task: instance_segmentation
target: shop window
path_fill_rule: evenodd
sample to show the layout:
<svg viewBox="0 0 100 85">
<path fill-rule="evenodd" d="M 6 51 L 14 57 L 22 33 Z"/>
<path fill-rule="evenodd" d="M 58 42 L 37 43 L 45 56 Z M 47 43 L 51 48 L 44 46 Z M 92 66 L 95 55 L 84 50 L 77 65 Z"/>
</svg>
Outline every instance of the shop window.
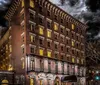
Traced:
<svg viewBox="0 0 100 85">
<path fill-rule="evenodd" d="M 47 56 L 50 57 L 51 57 L 51 51 L 47 51 Z"/>
<path fill-rule="evenodd" d="M 24 0 L 22 0 L 22 7 L 24 7 L 25 3 L 24 5 Z"/>
<path fill-rule="evenodd" d="M 33 0 L 30 0 L 30 7 L 34 8 L 35 7 L 34 2 Z"/>
<path fill-rule="evenodd" d="M 47 37 L 51 38 L 51 31 L 47 30 Z"/>
<path fill-rule="evenodd" d="M 30 35 L 30 40 L 31 42 L 35 42 L 35 36 L 34 35 Z"/>
<path fill-rule="evenodd" d="M 41 27 L 39 27 L 39 34 L 43 35 L 44 33 L 44 29 Z"/>
<path fill-rule="evenodd" d="M 34 79 L 30 78 L 30 85 L 34 85 Z"/>
<path fill-rule="evenodd" d="M 72 30 L 76 29 L 75 28 L 74 24 L 72 24 Z"/>
<path fill-rule="evenodd" d="M 44 52 L 44 50 L 43 49 L 39 49 L 39 55 L 43 56 Z"/>
<path fill-rule="evenodd" d="M 56 30 L 58 30 L 58 25 L 54 23 L 54 30 L 58 31 Z"/>
</svg>

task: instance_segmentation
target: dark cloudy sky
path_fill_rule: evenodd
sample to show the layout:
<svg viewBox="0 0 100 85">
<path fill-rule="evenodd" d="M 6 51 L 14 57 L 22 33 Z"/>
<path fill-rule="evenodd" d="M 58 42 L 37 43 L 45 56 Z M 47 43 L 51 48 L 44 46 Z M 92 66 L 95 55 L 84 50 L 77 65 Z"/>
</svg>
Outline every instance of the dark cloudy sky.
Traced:
<svg viewBox="0 0 100 85">
<path fill-rule="evenodd" d="M 77 18 L 81 21 L 87 23 L 88 27 L 89 26 L 87 34 L 88 35 L 88 39 L 92 40 L 93 38 L 93 40 L 98 39 L 100 39 L 100 0 L 48 0 L 50 1 L 58 6 L 70 14 L 76 18 Z M 1 26 L 3 21 L 2 17 L 5 13 L 5 12 L 9 6 L 9 5 L 11 2 L 11 0 L 0 0 L 0 24 Z"/>
</svg>

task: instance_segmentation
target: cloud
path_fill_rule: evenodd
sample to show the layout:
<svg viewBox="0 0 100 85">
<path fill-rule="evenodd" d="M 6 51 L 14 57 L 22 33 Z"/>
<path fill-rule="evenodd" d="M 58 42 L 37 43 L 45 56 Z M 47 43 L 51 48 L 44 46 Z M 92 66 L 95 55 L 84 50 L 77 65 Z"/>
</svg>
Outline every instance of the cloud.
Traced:
<svg viewBox="0 0 100 85">
<path fill-rule="evenodd" d="M 0 0 L 0 10 L 2 11 L 7 9 L 7 4 L 8 6 L 11 2 L 11 0 Z"/>
</svg>

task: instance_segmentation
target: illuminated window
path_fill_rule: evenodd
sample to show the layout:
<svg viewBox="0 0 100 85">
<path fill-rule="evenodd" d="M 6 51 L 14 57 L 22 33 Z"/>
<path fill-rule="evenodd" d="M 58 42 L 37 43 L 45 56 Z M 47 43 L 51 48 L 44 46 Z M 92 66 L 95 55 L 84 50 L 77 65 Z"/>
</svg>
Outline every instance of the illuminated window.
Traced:
<svg viewBox="0 0 100 85">
<path fill-rule="evenodd" d="M 24 0 L 22 0 L 22 7 L 24 7 Z"/>
<path fill-rule="evenodd" d="M 75 59 L 73 57 L 72 60 L 73 64 L 75 61 Z"/>
<path fill-rule="evenodd" d="M 34 79 L 30 78 L 30 85 L 34 85 Z"/>
<path fill-rule="evenodd" d="M 26 68 L 25 67 L 25 63 L 23 59 L 22 64 L 22 69 Z"/>
<path fill-rule="evenodd" d="M 72 30 L 76 29 L 75 28 L 74 24 L 72 24 Z"/>
<path fill-rule="evenodd" d="M 51 51 L 47 51 L 47 56 L 50 57 L 51 57 Z"/>
<path fill-rule="evenodd" d="M 43 49 L 39 49 L 39 55 L 43 56 L 44 52 Z"/>
<path fill-rule="evenodd" d="M 43 35 L 44 34 L 43 29 L 41 26 L 39 29 L 39 34 Z"/>
<path fill-rule="evenodd" d="M 74 41 L 72 41 L 72 46 L 74 46 Z"/>
<path fill-rule="evenodd" d="M 51 31 L 48 31 L 47 29 L 47 37 L 51 38 Z"/>
<path fill-rule="evenodd" d="M 30 38 L 31 42 L 34 42 L 35 40 L 35 36 L 31 35 Z"/>
<path fill-rule="evenodd" d="M 33 0 L 30 0 L 30 7 L 34 8 L 35 7 L 34 2 Z"/>
<path fill-rule="evenodd" d="M 12 52 L 12 46 L 10 45 L 9 47 L 9 51 Z"/>
<path fill-rule="evenodd" d="M 58 30 L 58 25 L 56 24 L 54 24 L 54 30 L 58 31 L 56 30 Z"/>
</svg>

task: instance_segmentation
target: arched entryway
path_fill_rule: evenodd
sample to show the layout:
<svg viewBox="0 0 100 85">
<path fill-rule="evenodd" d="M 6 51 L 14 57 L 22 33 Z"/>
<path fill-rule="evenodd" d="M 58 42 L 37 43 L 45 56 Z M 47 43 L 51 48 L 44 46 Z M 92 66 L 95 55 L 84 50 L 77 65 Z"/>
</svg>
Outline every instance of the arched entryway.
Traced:
<svg viewBox="0 0 100 85">
<path fill-rule="evenodd" d="M 56 77 L 54 81 L 54 85 L 61 85 L 61 81 L 59 77 Z"/>
<path fill-rule="evenodd" d="M 6 79 L 4 79 L 3 81 L 2 79 L 1 85 L 8 85 L 9 83 L 10 82 Z"/>
</svg>

